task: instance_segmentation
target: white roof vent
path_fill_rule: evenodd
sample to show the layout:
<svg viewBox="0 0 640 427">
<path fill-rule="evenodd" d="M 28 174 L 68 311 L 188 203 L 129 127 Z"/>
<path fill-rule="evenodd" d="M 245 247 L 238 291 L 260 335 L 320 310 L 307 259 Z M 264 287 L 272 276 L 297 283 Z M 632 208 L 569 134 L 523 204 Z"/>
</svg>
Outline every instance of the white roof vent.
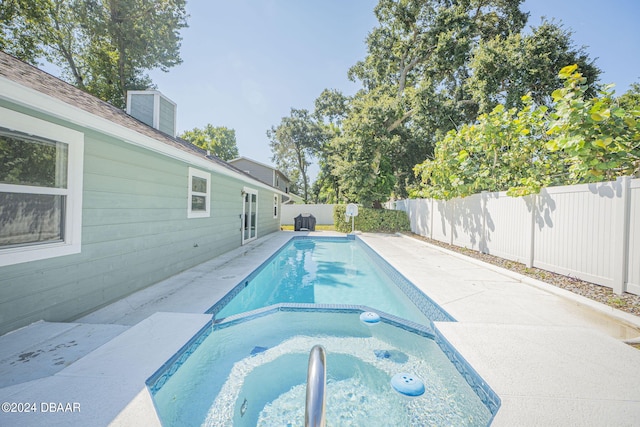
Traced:
<svg viewBox="0 0 640 427">
<path fill-rule="evenodd" d="M 176 137 L 176 127 L 177 105 L 158 91 L 152 90 L 147 90 L 143 91 L 127 91 L 127 105 L 126 112 L 130 115 L 146 124 L 155 128 L 173 137 Z"/>
</svg>

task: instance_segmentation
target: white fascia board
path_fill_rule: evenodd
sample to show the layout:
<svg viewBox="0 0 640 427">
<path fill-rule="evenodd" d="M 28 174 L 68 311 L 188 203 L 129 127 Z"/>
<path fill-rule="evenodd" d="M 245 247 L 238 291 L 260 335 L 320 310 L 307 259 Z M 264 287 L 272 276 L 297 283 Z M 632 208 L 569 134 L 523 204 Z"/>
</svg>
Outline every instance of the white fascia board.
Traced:
<svg viewBox="0 0 640 427">
<path fill-rule="evenodd" d="M 114 137 L 123 141 L 190 164 L 202 168 L 249 183 L 255 186 L 260 186 L 275 192 L 281 191 L 255 180 L 249 179 L 244 175 L 177 148 L 161 142 L 128 128 L 69 104 L 65 102 L 0 76 L 0 98 L 61 119 Z"/>
</svg>

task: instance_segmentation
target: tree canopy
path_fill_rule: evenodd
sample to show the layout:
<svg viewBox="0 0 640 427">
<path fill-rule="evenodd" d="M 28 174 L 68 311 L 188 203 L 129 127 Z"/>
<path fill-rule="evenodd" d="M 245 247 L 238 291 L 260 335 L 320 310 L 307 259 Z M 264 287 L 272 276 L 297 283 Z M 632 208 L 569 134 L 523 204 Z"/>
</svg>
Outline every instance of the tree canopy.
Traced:
<svg viewBox="0 0 640 427">
<path fill-rule="evenodd" d="M 551 110 L 543 105 L 535 107 L 530 96 L 522 97 L 523 108 L 507 108 L 500 103 L 490 112 L 479 116 L 477 122 L 449 132 L 436 143 L 433 157 L 416 166 L 416 172 L 422 181 L 414 195 L 447 199 L 466 196 L 483 191 L 505 191 L 512 196 L 538 193 L 543 186 L 583 183 L 614 179 L 619 176 L 638 174 L 640 166 L 640 106 L 633 90 L 616 99 L 611 85 L 604 86 L 595 96 L 590 96 L 586 78 L 579 71 L 575 64 L 563 68 L 557 75 L 564 85 L 550 94 L 554 102 Z"/>
<path fill-rule="evenodd" d="M 529 93 L 530 110 L 552 103 L 551 92 L 563 85 L 556 72 L 569 63 L 580 64 L 590 93 L 595 93 L 599 71 L 583 50 L 572 45 L 570 32 L 552 22 L 544 22 L 529 33 L 523 32 L 528 16 L 519 9 L 523 0 L 380 0 L 374 10 L 378 23 L 367 38 L 367 55 L 347 72 L 349 78 L 362 84 L 362 89 L 350 98 L 326 89 L 317 100 L 315 113 L 329 137 L 318 152 L 321 169 L 318 183 L 314 185 L 314 193 L 327 199 L 362 203 L 366 206 L 379 206 L 391 196 L 404 197 L 420 182 L 414 171 L 415 165 L 434 155 L 434 147 L 447 133 L 477 122 L 480 114 L 490 114 L 496 105 L 503 103 L 505 115 L 513 108 L 524 108 L 523 97 Z"/>
<path fill-rule="evenodd" d="M 38 60 L 45 59 L 60 67 L 64 79 L 78 87 L 118 107 L 125 107 L 126 91 L 152 88 L 153 84 L 146 71 L 157 68 L 165 71 L 181 62 L 179 51 L 181 38 L 179 33 L 186 25 L 185 0 L 6 0 L 0 4 L 0 49 L 36 65 Z"/>
<path fill-rule="evenodd" d="M 199 147 L 209 151 L 214 155 L 226 161 L 237 158 L 239 154 L 236 141 L 235 130 L 224 127 L 215 127 L 208 123 L 203 129 L 197 128 L 182 133 L 179 137 L 188 141 Z"/>
<path fill-rule="evenodd" d="M 312 117 L 308 110 L 291 108 L 290 116 L 281 118 L 281 123 L 267 131 L 267 135 L 270 139 L 270 144 L 273 154 L 272 160 L 276 163 L 276 167 L 282 172 L 289 177 L 291 185 L 290 190 L 295 193 L 302 191 L 301 195 L 305 201 L 309 201 L 310 187 L 308 169 L 313 157 L 317 154 L 320 147 L 324 142 L 325 136 L 323 129 L 319 124 L 316 119 Z"/>
</svg>

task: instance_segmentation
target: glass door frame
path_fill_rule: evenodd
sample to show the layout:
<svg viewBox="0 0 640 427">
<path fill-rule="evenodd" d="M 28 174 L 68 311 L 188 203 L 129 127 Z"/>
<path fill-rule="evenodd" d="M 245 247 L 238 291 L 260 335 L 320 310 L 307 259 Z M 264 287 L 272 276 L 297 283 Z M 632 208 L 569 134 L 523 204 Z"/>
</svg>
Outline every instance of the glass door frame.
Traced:
<svg viewBox="0 0 640 427">
<path fill-rule="evenodd" d="M 258 190 L 244 186 L 242 193 L 242 227 L 241 231 L 242 241 L 242 245 L 256 239 L 258 235 L 258 229 L 257 225 L 258 215 Z"/>
</svg>

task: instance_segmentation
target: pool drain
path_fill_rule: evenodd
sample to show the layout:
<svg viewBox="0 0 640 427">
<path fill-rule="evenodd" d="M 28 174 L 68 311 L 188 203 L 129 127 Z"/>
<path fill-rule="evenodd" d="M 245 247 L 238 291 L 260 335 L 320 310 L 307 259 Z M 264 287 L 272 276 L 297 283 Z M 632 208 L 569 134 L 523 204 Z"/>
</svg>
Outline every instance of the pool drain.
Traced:
<svg viewBox="0 0 640 427">
<path fill-rule="evenodd" d="M 410 373 L 397 373 L 391 380 L 391 384 L 394 389 L 401 394 L 408 396 L 420 396 L 425 392 L 425 388 L 424 384 L 422 380 L 416 376 Z"/>
<path fill-rule="evenodd" d="M 362 312 L 360 316 L 360 320 L 365 323 L 370 324 L 374 324 L 380 322 L 380 317 L 377 313 L 373 312 Z"/>
<path fill-rule="evenodd" d="M 379 359 L 386 359 L 392 361 L 396 363 L 402 364 L 408 361 L 408 356 L 404 353 L 400 351 L 396 350 L 386 350 L 374 350 L 374 355 Z"/>
</svg>

